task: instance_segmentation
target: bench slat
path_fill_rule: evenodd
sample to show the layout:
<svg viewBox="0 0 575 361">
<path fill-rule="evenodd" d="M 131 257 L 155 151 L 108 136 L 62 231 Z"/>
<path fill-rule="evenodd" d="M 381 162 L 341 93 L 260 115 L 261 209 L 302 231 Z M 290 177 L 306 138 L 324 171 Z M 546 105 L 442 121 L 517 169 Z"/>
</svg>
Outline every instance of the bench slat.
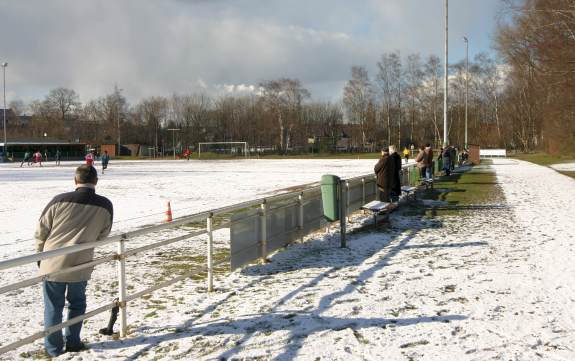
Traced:
<svg viewBox="0 0 575 361">
<path fill-rule="evenodd" d="M 369 210 L 373 212 L 378 212 L 384 210 L 388 208 L 393 204 L 391 203 L 376 201 L 372 201 L 362 206 L 361 209 Z"/>
</svg>

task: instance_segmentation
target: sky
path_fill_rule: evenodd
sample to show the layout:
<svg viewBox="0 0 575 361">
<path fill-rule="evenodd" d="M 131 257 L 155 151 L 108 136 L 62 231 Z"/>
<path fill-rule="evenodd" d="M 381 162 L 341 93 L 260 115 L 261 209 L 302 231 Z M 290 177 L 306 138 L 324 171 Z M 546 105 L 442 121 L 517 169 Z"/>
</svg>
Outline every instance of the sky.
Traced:
<svg viewBox="0 0 575 361">
<path fill-rule="evenodd" d="M 6 71 L 6 89 L 7 103 L 17 98 L 26 102 L 44 97 L 51 88 L 62 87 L 74 89 L 84 102 L 111 93 L 116 84 L 132 104 L 147 96 L 200 92 L 211 94 L 238 93 L 249 91 L 263 81 L 285 77 L 296 78 L 312 93 L 312 99 L 335 101 L 340 98 L 352 65 L 366 66 L 372 78 L 376 72 L 376 63 L 384 52 L 399 50 L 403 56 L 418 52 L 424 57 L 433 54 L 443 57 L 444 0 L 138 0 L 0 0 L 0 62 L 9 62 Z M 470 58 L 480 52 L 491 52 L 491 41 L 501 0 L 451 0 L 449 6 L 449 60 L 456 63 L 465 57 L 463 35 L 470 40 Z"/>
</svg>

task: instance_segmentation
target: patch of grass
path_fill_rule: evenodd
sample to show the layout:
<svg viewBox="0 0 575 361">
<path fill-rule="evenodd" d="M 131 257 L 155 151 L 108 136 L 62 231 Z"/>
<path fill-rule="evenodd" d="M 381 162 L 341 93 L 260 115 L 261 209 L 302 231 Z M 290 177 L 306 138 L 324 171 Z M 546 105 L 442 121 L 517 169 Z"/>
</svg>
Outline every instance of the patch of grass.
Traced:
<svg viewBox="0 0 575 361">
<path fill-rule="evenodd" d="M 206 255 L 190 254 L 182 253 L 181 250 L 175 250 L 168 252 L 163 252 L 157 256 L 160 260 L 160 273 L 157 277 L 157 280 L 160 281 L 191 272 L 195 269 L 205 266 L 207 261 Z M 229 257 L 229 251 L 225 249 L 214 249 L 213 262 L 216 263 Z M 223 263 L 214 268 L 214 274 L 225 274 L 229 271 L 226 263 Z M 189 277 L 194 280 L 204 280 L 207 276 L 207 272 L 203 272 Z"/>
<path fill-rule="evenodd" d="M 564 175 L 568 176 L 575 179 L 575 171 L 562 171 L 558 172 Z"/>
<path fill-rule="evenodd" d="M 464 211 L 477 206 L 503 203 L 504 197 L 502 190 L 497 181 L 495 172 L 491 169 L 489 159 L 465 172 L 454 173 L 449 176 L 438 177 L 434 183 L 434 189 L 428 189 L 421 192 L 419 198 L 423 200 L 439 201 L 425 210 L 426 214 L 431 216 L 442 215 L 457 215 Z M 405 211 L 420 216 L 424 211 L 416 204 Z"/>
<path fill-rule="evenodd" d="M 155 310 L 150 313 L 144 315 L 144 318 L 154 318 L 158 317 L 157 313 Z"/>
<path fill-rule="evenodd" d="M 561 155 L 557 156 L 544 153 L 534 153 L 532 154 L 521 154 L 513 155 L 511 158 L 527 161 L 540 165 L 545 166 L 549 166 L 554 164 L 575 162 L 575 155 Z M 562 174 L 570 177 L 575 179 L 575 171 L 557 171 Z"/>
<path fill-rule="evenodd" d="M 410 342 L 403 344 L 398 347 L 403 348 L 408 348 L 412 347 L 421 346 L 429 344 L 429 341 L 425 340 L 419 340 L 421 341 Z"/>
<path fill-rule="evenodd" d="M 571 155 L 561 155 L 557 156 L 544 153 L 534 153 L 530 154 L 516 154 L 510 157 L 517 159 L 531 162 L 539 165 L 546 166 L 559 163 L 575 162 L 575 157 Z"/>
<path fill-rule="evenodd" d="M 52 358 L 47 354 L 45 350 L 41 349 L 40 350 L 21 352 L 18 356 L 23 359 L 44 360 L 51 360 Z"/>
</svg>

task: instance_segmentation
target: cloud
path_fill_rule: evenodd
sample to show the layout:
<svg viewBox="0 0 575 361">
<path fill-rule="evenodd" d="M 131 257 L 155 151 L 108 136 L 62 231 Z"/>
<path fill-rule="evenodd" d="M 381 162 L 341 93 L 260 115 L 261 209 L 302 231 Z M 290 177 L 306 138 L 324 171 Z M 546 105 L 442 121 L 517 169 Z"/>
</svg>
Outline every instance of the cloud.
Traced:
<svg viewBox="0 0 575 361">
<path fill-rule="evenodd" d="M 442 1 L 390 0 L 386 1 L 366 0 L 353 2 L 344 0 L 287 1 L 267 0 L 162 0 L 97 0 L 89 1 L 57 0 L 45 1 L 39 0 L 17 1 L 0 0 L 3 17 L 0 26 L 1 58 L 9 62 L 8 85 L 17 98 L 43 97 L 51 88 L 63 86 L 75 89 L 84 101 L 109 93 L 118 84 L 132 103 L 146 96 L 200 91 L 232 83 L 236 92 L 240 85 L 253 86 L 264 80 L 282 77 L 299 78 L 315 98 L 328 99 L 339 97 L 352 65 L 365 65 L 372 73 L 382 52 L 399 48 L 403 53 L 419 51 L 425 54 L 442 52 Z M 485 25 L 491 21 L 494 0 L 481 1 L 461 0 L 468 6 L 454 5 L 453 13 L 464 12 L 464 16 L 454 15 L 453 26 L 455 35 L 466 24 L 486 32 Z"/>
</svg>

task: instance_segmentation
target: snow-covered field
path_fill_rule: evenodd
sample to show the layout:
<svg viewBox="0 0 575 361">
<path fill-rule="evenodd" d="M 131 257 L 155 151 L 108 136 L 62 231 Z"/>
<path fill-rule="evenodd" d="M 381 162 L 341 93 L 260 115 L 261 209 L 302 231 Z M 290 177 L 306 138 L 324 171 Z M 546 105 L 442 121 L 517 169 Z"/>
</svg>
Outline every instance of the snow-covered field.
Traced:
<svg viewBox="0 0 575 361">
<path fill-rule="evenodd" d="M 337 233 L 320 233 L 275 255 L 271 264 L 247 267 L 216 279 L 216 293 L 206 294 L 202 281 L 186 281 L 129 304 L 130 336 L 120 341 L 96 333 L 107 322 L 104 315 L 87 321 L 82 334 L 91 347 L 83 353 L 60 356 L 65 360 L 130 359 L 153 360 L 444 360 L 575 360 L 575 261 L 575 230 L 572 219 L 575 209 L 575 181 L 548 168 L 513 160 L 495 158 L 493 168 L 506 199 L 471 210 L 464 216 L 421 217 L 403 206 L 391 216 L 390 225 L 376 230 L 366 225 L 371 219 L 356 214 L 350 225 L 349 249 L 339 249 Z M 102 178 L 100 192 L 110 197 L 117 205 L 131 210 L 117 216 L 128 228 L 140 225 L 153 212 L 161 219 L 165 199 L 172 199 L 175 208 L 199 210 L 249 199 L 302 183 L 314 182 L 325 172 L 347 177 L 371 172 L 374 161 L 307 161 L 191 162 L 187 163 L 129 163 L 118 165 Z M 0 183 L 4 190 L 1 218 L 11 217 L 9 223 L 2 222 L 0 237 L 5 256 L 30 253 L 30 243 L 9 244 L 14 237 L 29 238 L 37 215 L 52 196 L 71 187 L 69 176 L 74 168 L 66 169 L 24 170 L 0 167 Z M 0 299 L 0 344 L 27 335 L 41 328 L 42 304 L 38 287 Z M 113 286 L 105 276 L 115 270 L 112 265 L 96 272 L 89 286 L 90 308 L 112 300 Z M 40 340 L 0 358 L 17 359 L 41 349 Z M 147 270 L 152 260 L 143 258 L 132 264 L 136 270 Z M 2 285 L 11 277 L 0 273 Z M 27 179 L 19 187 L 16 179 Z"/>
<path fill-rule="evenodd" d="M 166 202 L 170 200 L 174 218 L 262 197 L 299 185 L 319 181 L 322 174 L 336 174 L 342 177 L 350 177 L 369 173 L 373 171 L 374 160 L 269 160 L 183 161 L 132 161 L 112 162 L 104 174 L 99 174 L 98 192 L 107 197 L 113 202 L 115 215 L 113 232 L 126 231 L 145 224 L 159 223 L 165 218 Z M 0 259 L 33 253 L 33 234 L 37 220 L 46 204 L 57 194 L 74 189 L 74 169 L 81 163 L 75 162 L 63 162 L 60 168 L 48 162 L 42 169 L 36 166 L 19 168 L 19 164 L 0 164 L 0 191 L 2 195 L 0 206 Z"/>
</svg>

